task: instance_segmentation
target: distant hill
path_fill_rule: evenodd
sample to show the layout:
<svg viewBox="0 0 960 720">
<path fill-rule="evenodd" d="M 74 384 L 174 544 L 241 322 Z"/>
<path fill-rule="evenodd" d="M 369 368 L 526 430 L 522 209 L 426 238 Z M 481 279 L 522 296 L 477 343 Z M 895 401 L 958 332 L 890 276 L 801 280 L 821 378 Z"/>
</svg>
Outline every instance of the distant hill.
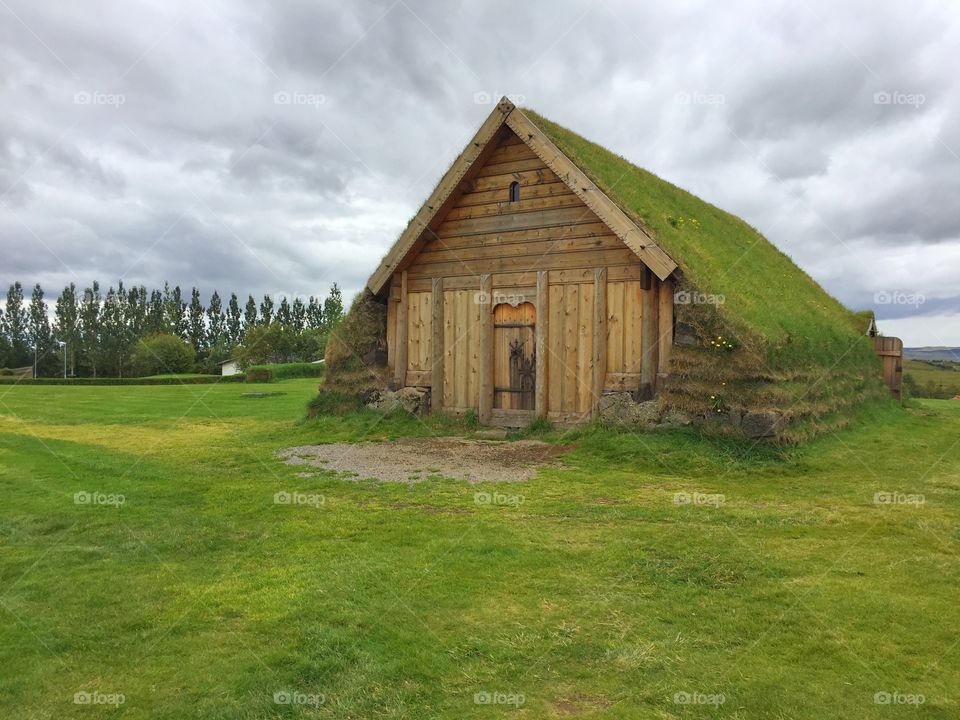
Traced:
<svg viewBox="0 0 960 720">
<path fill-rule="evenodd" d="M 960 347 L 932 346 L 927 347 L 909 348 L 904 348 L 903 354 L 905 358 L 909 359 L 926 360 L 947 360 L 960 362 Z"/>
</svg>

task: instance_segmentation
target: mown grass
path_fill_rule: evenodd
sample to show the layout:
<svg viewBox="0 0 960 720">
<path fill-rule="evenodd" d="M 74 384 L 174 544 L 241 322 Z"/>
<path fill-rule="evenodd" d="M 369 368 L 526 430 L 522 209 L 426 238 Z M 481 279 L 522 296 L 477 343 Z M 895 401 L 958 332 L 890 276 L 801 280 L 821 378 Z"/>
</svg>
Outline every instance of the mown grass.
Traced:
<svg viewBox="0 0 960 720">
<path fill-rule="evenodd" d="M 425 422 L 358 410 L 301 421 L 317 380 L 278 382 L 285 394 L 250 399 L 239 385 L 136 387 L 7 387 L 0 389 L 0 614 L 0 713 L 3 717 L 254 718 L 452 718 L 523 717 L 684 718 L 958 717 L 960 666 L 956 635 L 960 496 L 960 403 L 924 400 L 905 410 L 886 403 L 866 406 L 852 428 L 792 449 L 703 437 L 691 429 L 638 435 L 590 426 L 568 433 L 542 426 L 531 434 L 572 447 L 560 466 L 544 470 L 530 483 L 473 486 L 442 480 L 412 486 L 349 481 L 324 473 L 308 478 L 273 458 L 276 449 L 304 443 L 470 432 L 465 421 L 434 416 Z M 75 692 L 124 693 L 121 708 L 73 704 Z M 78 491 L 124 495 L 122 507 L 74 504 Z M 925 696 L 920 707 L 875 705 L 878 691 Z M 475 693 L 523 695 L 522 707 L 475 704 Z M 920 505 L 874 504 L 875 492 L 923 494 Z M 494 490 L 523 498 L 512 505 L 477 505 L 473 493 Z M 280 490 L 321 496 L 318 506 L 273 504 Z M 677 704 L 677 693 L 723 694 L 722 706 Z M 317 705 L 275 704 L 280 690 L 324 699 Z M 701 493 L 704 504 L 676 504 L 677 495 Z"/>
</svg>

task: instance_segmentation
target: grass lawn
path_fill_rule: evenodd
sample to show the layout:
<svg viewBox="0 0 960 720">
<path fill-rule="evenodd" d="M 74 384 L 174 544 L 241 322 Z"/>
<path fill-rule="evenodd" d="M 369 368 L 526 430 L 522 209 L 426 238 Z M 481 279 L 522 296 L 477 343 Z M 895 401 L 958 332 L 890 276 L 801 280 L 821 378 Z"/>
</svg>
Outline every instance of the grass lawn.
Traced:
<svg viewBox="0 0 960 720">
<path fill-rule="evenodd" d="M 459 431 L 455 423 L 360 414 L 301 421 L 317 379 L 275 382 L 279 394 L 251 398 L 240 385 L 0 388 L 0 634 L 0 718 L 554 718 L 829 718 L 960 718 L 960 667 L 957 541 L 960 537 L 960 401 L 920 401 L 913 408 L 874 407 L 853 428 L 788 453 L 703 438 L 691 430 L 635 435 L 588 428 L 555 440 L 574 445 L 561 467 L 544 470 L 534 481 L 497 487 L 438 480 L 412 486 L 343 480 L 326 475 L 304 478 L 272 456 L 280 448 L 308 443 Z M 477 505 L 473 493 L 494 489 L 520 498 L 508 505 Z M 273 504 L 281 490 L 316 496 L 314 505 Z M 876 693 L 896 694 L 895 703 L 924 699 L 922 704 L 877 704 Z M 902 493 L 894 503 L 875 503 L 877 492 Z"/>
</svg>

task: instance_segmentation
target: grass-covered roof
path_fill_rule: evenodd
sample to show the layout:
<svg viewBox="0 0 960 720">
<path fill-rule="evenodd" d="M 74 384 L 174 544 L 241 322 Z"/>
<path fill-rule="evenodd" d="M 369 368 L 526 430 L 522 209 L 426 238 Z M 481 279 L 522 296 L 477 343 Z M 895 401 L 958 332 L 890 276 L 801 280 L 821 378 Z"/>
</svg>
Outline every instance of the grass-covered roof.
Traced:
<svg viewBox="0 0 960 720">
<path fill-rule="evenodd" d="M 612 152 L 525 108 L 523 112 L 540 128 L 542 132 L 636 222 L 650 229 L 657 243 L 677 262 L 687 283 L 701 292 L 724 296 L 724 303 L 718 307 L 722 317 L 741 331 L 766 339 L 772 349 L 795 343 L 843 352 L 853 344 L 866 346 L 860 338 L 865 327 L 858 329 L 855 316 L 748 223 L 639 167 Z"/>
</svg>

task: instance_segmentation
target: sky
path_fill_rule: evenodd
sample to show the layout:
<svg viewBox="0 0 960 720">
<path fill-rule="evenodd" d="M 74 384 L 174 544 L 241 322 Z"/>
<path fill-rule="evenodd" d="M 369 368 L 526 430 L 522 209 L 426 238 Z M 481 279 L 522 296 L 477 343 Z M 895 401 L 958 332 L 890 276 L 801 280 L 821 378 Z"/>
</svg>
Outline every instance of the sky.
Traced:
<svg viewBox="0 0 960 720">
<path fill-rule="evenodd" d="M 175 284 L 228 294 L 321 295 L 336 281 L 348 297 L 357 291 L 502 94 L 525 105 L 748 221 L 847 306 L 876 311 L 881 332 L 902 337 L 907 345 L 960 345 L 960 6 L 954 2 L 595 2 L 313 1 L 82 2 L 0 0 L 0 284 L 41 282 L 51 301 L 65 284 Z"/>
</svg>

